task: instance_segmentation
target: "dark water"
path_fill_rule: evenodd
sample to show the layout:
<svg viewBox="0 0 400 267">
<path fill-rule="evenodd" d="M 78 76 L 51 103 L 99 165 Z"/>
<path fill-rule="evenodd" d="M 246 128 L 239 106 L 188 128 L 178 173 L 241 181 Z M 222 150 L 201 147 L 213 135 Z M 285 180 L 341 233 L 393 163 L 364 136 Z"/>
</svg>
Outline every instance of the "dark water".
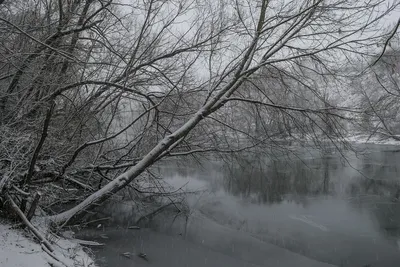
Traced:
<svg viewBox="0 0 400 267">
<path fill-rule="evenodd" d="M 86 234 L 95 237 L 105 233 L 108 238 L 101 241 L 108 243 L 106 247 L 96 252 L 102 266 L 271 266 L 329 266 L 324 263 L 340 266 L 400 266 L 400 206 L 396 199 L 399 195 L 400 154 L 398 147 L 371 145 L 361 148 L 363 153 L 344 152 L 343 156 L 333 150 L 324 153 L 314 150 L 296 148 L 296 155 L 277 154 L 273 157 L 251 156 L 231 158 L 223 163 L 206 163 L 201 166 L 193 165 L 160 167 L 159 171 L 174 188 L 184 185 L 187 190 L 208 189 L 201 194 L 188 196 L 187 201 L 191 211 L 188 220 L 180 218 L 172 223 L 170 218 L 160 217 L 155 228 L 135 231 L 112 227 L 102 230 L 87 230 Z M 127 250 L 136 253 L 146 251 L 149 262 L 134 255 L 129 259 L 119 255 Z M 133 215 L 124 209 L 125 218 Z"/>
</svg>

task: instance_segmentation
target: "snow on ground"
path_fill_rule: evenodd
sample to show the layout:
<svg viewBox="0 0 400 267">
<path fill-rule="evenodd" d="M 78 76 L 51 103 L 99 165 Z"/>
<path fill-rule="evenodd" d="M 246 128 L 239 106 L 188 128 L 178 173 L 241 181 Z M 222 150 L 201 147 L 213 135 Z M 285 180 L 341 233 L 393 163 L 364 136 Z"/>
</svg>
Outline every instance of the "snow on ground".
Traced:
<svg viewBox="0 0 400 267">
<path fill-rule="evenodd" d="M 60 267 L 95 267 L 94 263 L 87 253 L 84 252 L 81 246 L 74 242 L 66 239 L 52 237 L 52 239 L 49 238 L 55 251 L 54 255 L 61 261 L 57 261 L 44 251 L 39 243 L 33 240 L 33 235 L 28 232 L 27 230 L 15 229 L 10 225 L 0 221 L 0 266 L 9 267 Z"/>
<path fill-rule="evenodd" d="M 346 141 L 353 143 L 364 144 L 372 144 L 391 145 L 400 145 L 400 141 L 396 140 L 392 138 L 381 138 L 376 136 L 372 136 L 364 134 L 355 134 L 357 135 L 353 135 L 346 138 Z"/>
</svg>

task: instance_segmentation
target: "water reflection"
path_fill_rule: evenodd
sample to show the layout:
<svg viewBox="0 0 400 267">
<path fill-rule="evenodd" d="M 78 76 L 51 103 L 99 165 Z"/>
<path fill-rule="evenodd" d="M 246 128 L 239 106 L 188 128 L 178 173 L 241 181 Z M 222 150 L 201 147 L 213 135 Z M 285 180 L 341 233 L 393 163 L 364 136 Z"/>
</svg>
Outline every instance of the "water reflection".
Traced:
<svg viewBox="0 0 400 267">
<path fill-rule="evenodd" d="M 375 195 L 394 199 L 399 197 L 400 193 L 398 189 L 400 153 L 396 151 L 384 150 L 375 146 L 370 146 L 370 151 L 357 154 L 348 150 L 345 155 L 334 155 L 330 153 L 324 153 L 316 157 L 308 158 L 302 158 L 298 156 L 284 157 L 280 159 L 251 156 L 236 156 L 226 160 L 223 166 L 224 189 L 231 194 L 243 198 L 250 198 L 255 203 L 262 203 L 266 204 L 279 203 L 285 200 L 301 199 L 302 196 L 312 197 L 321 196 L 357 197 L 361 195 Z"/>
<path fill-rule="evenodd" d="M 219 196 L 218 200 L 206 201 L 200 209 L 205 216 L 239 231 L 245 231 L 258 238 L 318 260 L 342 266 L 362 266 L 366 264 L 373 266 L 400 266 L 400 254 L 398 250 L 398 241 L 400 230 L 400 206 L 397 201 L 398 191 L 400 153 L 389 147 L 370 145 L 361 154 L 347 151 L 342 156 L 328 151 L 322 154 L 315 151 L 301 151 L 296 155 L 285 155 L 279 158 L 249 155 L 236 156 L 226 160 L 220 169 L 223 182 L 222 186 L 227 195 Z M 227 197 L 231 195 L 240 201 Z"/>
<path fill-rule="evenodd" d="M 270 256 L 264 249 L 272 244 L 319 261 L 340 266 L 400 266 L 400 254 L 398 244 L 400 233 L 400 206 L 396 198 L 400 194 L 398 188 L 400 153 L 390 146 L 365 146 L 363 153 L 356 154 L 351 151 L 343 151 L 344 155 L 327 150 L 321 154 L 318 150 L 296 148 L 296 154 L 279 154 L 274 157 L 267 157 L 263 154 L 259 155 L 237 155 L 227 158 L 193 163 L 187 160 L 181 165 L 177 162 L 169 162 L 154 169 L 176 188 L 186 185 L 189 190 L 208 187 L 208 194 L 192 195 L 188 199 L 191 211 L 189 220 L 180 221 L 182 227 L 170 232 L 165 229 L 173 225 L 165 216 L 156 224 L 158 231 L 179 236 L 189 242 L 235 258 L 263 266 Z M 281 253 L 274 259 L 288 258 Z M 120 266 L 118 261 L 112 266 Z M 156 244 L 144 244 L 149 247 Z"/>
</svg>

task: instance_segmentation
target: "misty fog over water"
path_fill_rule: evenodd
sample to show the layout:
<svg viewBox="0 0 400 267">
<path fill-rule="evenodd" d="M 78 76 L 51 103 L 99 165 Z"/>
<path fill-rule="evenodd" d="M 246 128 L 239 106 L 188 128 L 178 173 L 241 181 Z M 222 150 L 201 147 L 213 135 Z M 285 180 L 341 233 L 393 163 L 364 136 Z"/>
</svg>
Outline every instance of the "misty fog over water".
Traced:
<svg viewBox="0 0 400 267">
<path fill-rule="evenodd" d="M 108 227 L 101 230 L 88 230 L 84 234 L 96 239 L 100 233 L 107 235 L 105 247 L 97 252 L 97 256 L 102 259 L 102 266 L 133 266 L 151 264 L 155 266 L 232 266 L 289 266 L 298 262 L 298 266 L 320 266 L 324 263 L 341 266 L 397 266 L 400 262 L 399 240 L 400 206 L 397 202 L 398 193 L 396 183 L 399 173 L 400 154 L 394 146 L 369 145 L 361 148 L 362 153 L 344 152 L 345 159 L 335 152 L 321 153 L 313 150 L 298 150 L 296 155 L 283 155 L 275 157 L 238 157 L 230 161 L 206 162 L 199 164 L 171 164 L 159 168 L 170 185 L 190 191 L 198 190 L 202 193 L 187 195 L 186 200 L 191 212 L 188 219 L 162 215 L 149 224 L 150 229 L 136 231 L 124 229 L 123 225 L 129 225 L 130 212 L 123 208 L 114 210 L 113 216 L 121 227 Z M 120 254 L 126 251 L 144 251 L 148 256 L 148 262 L 136 256 L 129 260 Z"/>
</svg>

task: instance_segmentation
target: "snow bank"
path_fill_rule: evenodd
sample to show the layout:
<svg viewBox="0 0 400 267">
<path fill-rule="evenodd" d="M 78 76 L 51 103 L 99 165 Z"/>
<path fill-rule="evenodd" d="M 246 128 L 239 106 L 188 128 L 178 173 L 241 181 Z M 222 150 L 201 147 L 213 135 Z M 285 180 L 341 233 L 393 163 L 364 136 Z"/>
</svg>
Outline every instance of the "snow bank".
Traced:
<svg viewBox="0 0 400 267">
<path fill-rule="evenodd" d="M 54 255 L 60 260 L 57 261 L 44 251 L 39 243 L 35 242 L 32 235 L 26 231 L 18 229 L 13 229 L 11 225 L 0 222 L 0 266 L 15 267 L 43 267 L 48 266 L 61 267 L 95 267 L 94 261 L 89 256 L 86 252 L 84 252 L 82 247 L 73 241 L 57 237 L 49 238 L 55 250 Z"/>
</svg>

